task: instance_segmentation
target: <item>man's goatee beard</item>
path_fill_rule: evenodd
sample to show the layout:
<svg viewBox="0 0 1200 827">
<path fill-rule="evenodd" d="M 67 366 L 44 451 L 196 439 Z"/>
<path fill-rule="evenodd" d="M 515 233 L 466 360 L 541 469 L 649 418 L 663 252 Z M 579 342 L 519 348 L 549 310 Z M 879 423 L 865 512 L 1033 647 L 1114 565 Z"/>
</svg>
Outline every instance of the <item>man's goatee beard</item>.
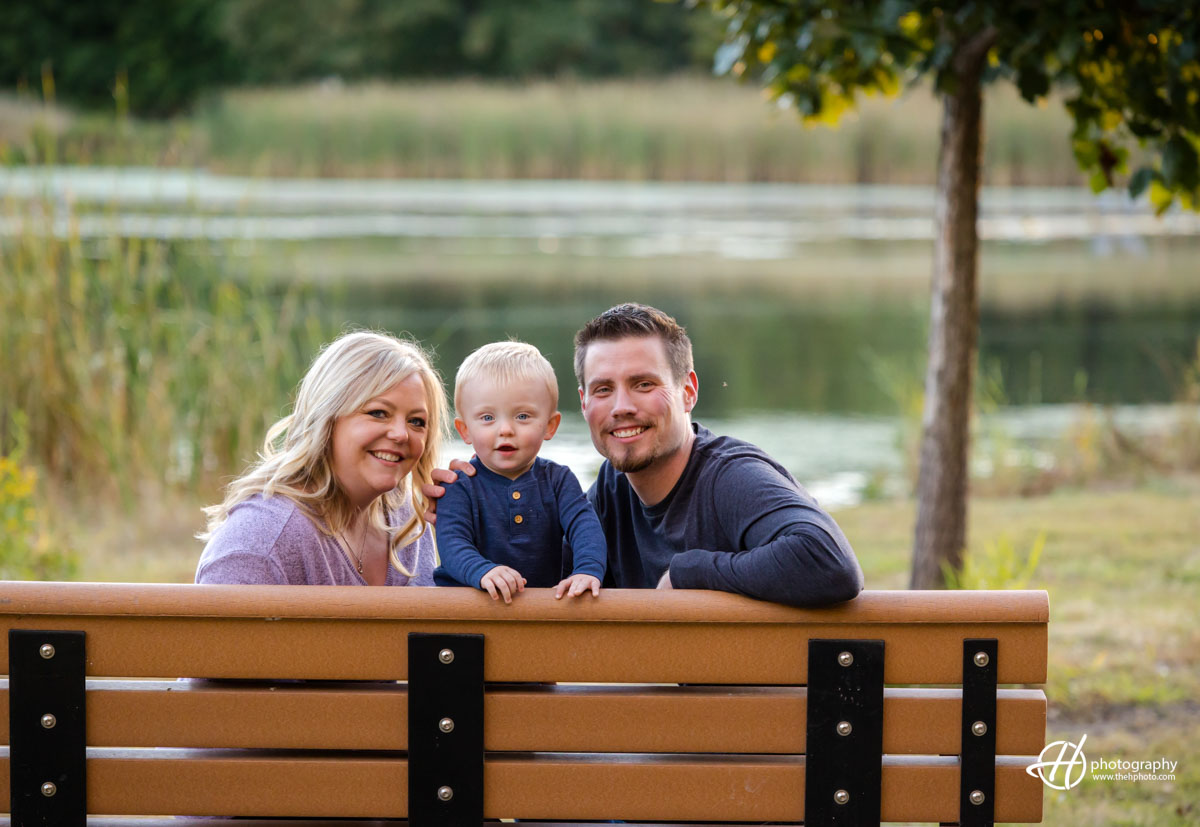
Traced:
<svg viewBox="0 0 1200 827">
<path fill-rule="evenodd" d="M 610 462 L 615 470 L 625 473 L 636 473 L 646 469 L 655 461 L 653 456 L 648 457 L 638 458 L 627 457 L 619 458 L 609 458 Z"/>
</svg>

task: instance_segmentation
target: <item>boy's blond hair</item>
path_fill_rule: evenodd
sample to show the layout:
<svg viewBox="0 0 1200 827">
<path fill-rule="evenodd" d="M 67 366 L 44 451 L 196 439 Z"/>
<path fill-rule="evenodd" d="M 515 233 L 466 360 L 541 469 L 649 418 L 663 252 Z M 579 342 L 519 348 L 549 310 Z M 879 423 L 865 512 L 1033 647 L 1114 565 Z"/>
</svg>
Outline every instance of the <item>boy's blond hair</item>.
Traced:
<svg viewBox="0 0 1200 827">
<path fill-rule="evenodd" d="M 516 381 L 543 381 L 550 396 L 552 410 L 557 410 L 558 398 L 557 380 L 552 366 L 535 346 L 518 341 L 505 341 L 487 344 L 472 352 L 460 365 L 455 378 L 454 399 L 457 415 L 462 416 L 462 390 L 467 383 L 485 377 L 504 384 Z"/>
</svg>

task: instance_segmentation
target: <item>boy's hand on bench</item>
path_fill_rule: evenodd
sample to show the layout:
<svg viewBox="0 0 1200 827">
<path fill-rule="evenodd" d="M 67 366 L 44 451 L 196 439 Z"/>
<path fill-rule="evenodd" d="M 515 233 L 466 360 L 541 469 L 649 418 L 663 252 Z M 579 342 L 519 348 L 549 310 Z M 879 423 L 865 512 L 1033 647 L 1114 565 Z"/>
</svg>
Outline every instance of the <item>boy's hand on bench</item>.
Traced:
<svg viewBox="0 0 1200 827">
<path fill-rule="evenodd" d="M 669 568 L 663 575 L 655 588 L 662 590 L 666 590 L 675 589 L 670 579 Z"/>
<path fill-rule="evenodd" d="M 494 601 L 502 595 L 505 603 L 511 603 L 513 594 L 523 591 L 526 581 L 517 570 L 505 566 L 496 566 L 487 572 L 480 580 L 480 587 L 487 590 Z"/>
<path fill-rule="evenodd" d="M 459 459 L 453 459 L 449 465 L 449 469 L 434 468 L 431 472 L 433 483 L 422 484 L 421 492 L 429 503 L 429 508 L 424 514 L 425 521 L 432 525 L 436 525 L 436 514 L 437 502 L 445 493 L 444 485 L 452 483 L 458 478 L 456 472 L 461 471 L 468 476 L 476 475 L 476 469 L 470 462 Z"/>
<path fill-rule="evenodd" d="M 565 594 L 568 598 L 582 595 L 590 590 L 594 598 L 598 597 L 600 589 L 600 580 L 594 576 L 583 574 L 576 574 L 560 581 L 555 590 L 555 599 L 561 599 Z"/>
</svg>

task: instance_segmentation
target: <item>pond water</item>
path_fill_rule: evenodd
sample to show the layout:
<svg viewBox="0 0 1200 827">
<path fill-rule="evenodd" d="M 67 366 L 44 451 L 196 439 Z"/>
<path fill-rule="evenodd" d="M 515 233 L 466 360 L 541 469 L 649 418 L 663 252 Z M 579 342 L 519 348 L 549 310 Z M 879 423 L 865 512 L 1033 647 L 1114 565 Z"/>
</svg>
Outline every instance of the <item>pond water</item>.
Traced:
<svg viewBox="0 0 1200 827">
<path fill-rule="evenodd" d="M 687 325 L 702 389 L 695 417 L 716 430 L 759 442 L 831 505 L 854 502 L 876 472 L 900 473 L 901 431 L 919 400 L 926 343 L 933 193 L 928 188 L 651 184 L 591 182 L 275 181 L 154 170 L 0 169 L 0 197 L 34 207 L 0 216 L 0 234 L 34 231 L 65 235 L 71 227 L 86 239 L 124 235 L 217 243 L 231 261 L 254 260 L 282 282 L 310 279 L 339 322 L 407 332 L 437 349 L 439 365 L 449 380 L 464 355 L 483 343 L 515 336 L 539 346 L 556 367 L 566 421 L 547 455 L 570 464 L 586 482 L 599 466 L 577 411 L 571 364 L 572 335 L 585 320 L 620 301 L 640 301 L 659 306 Z M 980 399 L 996 412 L 992 421 L 1030 448 L 1062 434 L 1087 403 L 1114 406 L 1131 427 L 1151 427 L 1183 392 L 1189 371 L 1200 370 L 1200 216 L 1176 211 L 1158 220 L 1143 203 L 1075 190 L 1017 189 L 982 192 Z"/>
<path fill-rule="evenodd" d="M 518 273 L 511 285 L 456 289 L 360 287 L 342 295 L 344 317 L 356 323 L 408 332 L 436 348 L 439 365 L 451 384 L 455 367 L 475 346 L 515 336 L 538 346 L 550 359 L 559 378 L 563 428 L 547 449 L 547 457 L 570 465 L 587 484 L 600 464 L 578 412 L 570 342 L 581 323 L 619 301 L 643 301 L 668 310 L 689 327 L 701 391 L 694 417 L 714 430 L 754 441 L 775 456 L 830 507 L 854 504 L 869 486 L 903 473 L 902 435 L 921 387 L 927 311 L 923 302 L 900 301 L 864 304 L 848 300 L 804 304 L 756 285 L 737 292 L 688 291 L 685 284 L 593 290 L 565 285 L 553 290 L 520 289 Z M 1058 305 L 1019 312 L 985 308 L 982 319 L 980 396 L 989 409 L 981 432 L 1004 432 L 1027 450 L 1016 461 L 1039 462 L 1039 447 L 1058 439 L 1095 404 L 1107 405 L 1127 428 L 1152 428 L 1170 419 L 1188 364 L 1195 364 L 1200 325 L 1200 303 L 1167 303 L 1125 308 L 1106 305 Z"/>
</svg>

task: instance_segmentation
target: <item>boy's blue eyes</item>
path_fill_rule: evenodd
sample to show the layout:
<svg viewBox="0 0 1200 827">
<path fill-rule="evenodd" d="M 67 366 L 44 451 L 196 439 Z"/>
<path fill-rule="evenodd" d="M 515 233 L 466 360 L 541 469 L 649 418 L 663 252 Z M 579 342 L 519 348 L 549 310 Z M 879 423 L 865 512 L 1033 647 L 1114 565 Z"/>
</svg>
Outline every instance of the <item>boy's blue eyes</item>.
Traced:
<svg viewBox="0 0 1200 827">
<path fill-rule="evenodd" d="M 483 414 L 478 417 L 482 421 L 488 423 L 495 421 L 496 417 L 491 414 Z M 531 419 L 531 415 L 527 413 L 519 413 L 514 418 L 520 421 L 525 421 Z"/>
</svg>

